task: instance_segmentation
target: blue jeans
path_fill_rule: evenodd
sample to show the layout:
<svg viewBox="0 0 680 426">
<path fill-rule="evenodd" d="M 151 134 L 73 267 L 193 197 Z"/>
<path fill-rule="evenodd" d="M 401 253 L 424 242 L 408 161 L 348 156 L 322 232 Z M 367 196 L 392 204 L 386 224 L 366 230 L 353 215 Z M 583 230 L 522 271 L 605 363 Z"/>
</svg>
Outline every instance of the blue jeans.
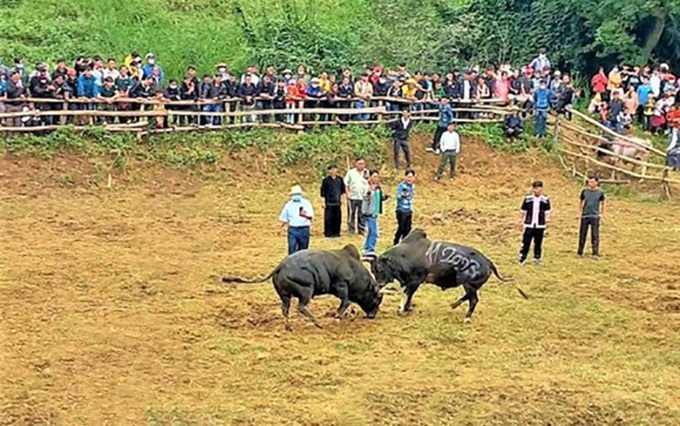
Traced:
<svg viewBox="0 0 680 426">
<path fill-rule="evenodd" d="M 310 227 L 289 227 L 287 239 L 288 239 L 288 254 L 290 255 L 298 251 L 308 249 L 309 245 L 310 237 Z"/>
<path fill-rule="evenodd" d="M 379 235 L 378 224 L 376 216 L 364 216 L 366 220 L 367 232 L 364 250 L 368 252 L 374 252 L 376 248 L 377 242 Z"/>
<path fill-rule="evenodd" d="M 546 109 L 541 109 L 537 108 L 535 111 L 535 136 L 545 136 L 547 132 L 546 126 L 548 110 Z"/>
<path fill-rule="evenodd" d="M 222 104 L 210 104 L 203 106 L 203 112 L 223 112 L 223 108 Z M 212 124 L 217 126 L 221 125 L 221 116 L 213 116 L 211 117 L 204 117 L 204 123 L 207 124 L 213 123 Z"/>
<path fill-rule="evenodd" d="M 358 114 L 357 116 L 357 120 L 365 121 L 369 119 L 369 115 L 367 114 Z M 363 108 L 367 107 L 366 103 L 363 101 L 356 101 L 355 107 L 358 108 Z"/>
</svg>

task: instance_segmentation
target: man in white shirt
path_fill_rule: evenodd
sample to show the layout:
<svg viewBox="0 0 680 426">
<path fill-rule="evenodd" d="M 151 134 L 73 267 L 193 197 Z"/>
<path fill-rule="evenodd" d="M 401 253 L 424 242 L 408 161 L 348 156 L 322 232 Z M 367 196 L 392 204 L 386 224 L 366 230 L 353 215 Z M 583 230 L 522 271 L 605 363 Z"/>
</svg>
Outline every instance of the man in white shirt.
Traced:
<svg viewBox="0 0 680 426">
<path fill-rule="evenodd" d="M 302 191 L 300 186 L 296 185 L 291 188 L 290 194 L 291 198 L 284 207 L 278 219 L 288 228 L 287 238 L 288 240 L 288 254 L 290 255 L 298 251 L 305 250 L 309 247 L 310 235 L 310 227 L 314 215 L 313 208 L 310 202 L 302 197 Z"/>
<path fill-rule="evenodd" d="M 348 234 L 353 235 L 356 231 L 361 235 L 365 235 L 366 224 L 365 219 L 361 213 L 361 208 L 363 200 L 369 185 L 367 178 L 368 171 L 365 167 L 365 161 L 362 157 L 355 158 L 355 167 L 349 170 L 345 176 L 345 187 L 347 192 L 348 208 L 349 209 L 348 216 L 349 221 L 348 226 Z"/>
<path fill-rule="evenodd" d="M 435 180 L 439 181 L 448 162 L 450 166 L 450 179 L 453 180 L 455 176 L 456 159 L 460 151 L 460 139 L 459 135 L 455 130 L 455 123 L 452 122 L 447 125 L 447 131 L 441 136 L 440 143 L 441 157 Z"/>
</svg>

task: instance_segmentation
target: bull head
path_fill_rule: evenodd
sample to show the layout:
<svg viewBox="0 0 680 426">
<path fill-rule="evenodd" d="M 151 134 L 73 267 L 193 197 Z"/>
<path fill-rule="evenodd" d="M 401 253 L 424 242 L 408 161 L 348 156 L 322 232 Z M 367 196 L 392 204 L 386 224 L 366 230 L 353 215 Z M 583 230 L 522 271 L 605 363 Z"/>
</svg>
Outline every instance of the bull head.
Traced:
<svg viewBox="0 0 680 426">
<path fill-rule="evenodd" d="M 370 255 L 363 255 L 361 260 L 370 264 L 370 270 L 374 277 L 376 281 L 377 286 L 380 292 L 383 292 L 385 286 L 394 280 L 392 274 L 388 265 L 387 259 L 379 256 L 372 254 Z"/>
</svg>

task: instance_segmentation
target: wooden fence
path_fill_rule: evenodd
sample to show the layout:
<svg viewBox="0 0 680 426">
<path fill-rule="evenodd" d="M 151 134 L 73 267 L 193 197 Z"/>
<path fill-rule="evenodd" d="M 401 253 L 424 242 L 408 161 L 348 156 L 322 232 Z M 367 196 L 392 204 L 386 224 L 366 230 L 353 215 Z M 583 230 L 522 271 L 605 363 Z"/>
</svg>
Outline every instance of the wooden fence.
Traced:
<svg viewBox="0 0 680 426">
<path fill-rule="evenodd" d="M 585 178 L 590 174 L 594 172 L 603 177 L 602 182 L 617 184 L 628 184 L 632 182 L 644 183 L 646 181 L 659 183 L 662 189 L 662 194 L 667 198 L 671 198 L 671 184 L 680 184 L 680 178 L 666 164 L 666 153 L 653 147 L 651 142 L 619 134 L 588 116 L 575 110 L 571 110 L 572 120 L 567 120 L 562 116 L 558 116 L 555 120 L 554 138 L 557 144 L 560 162 L 565 169 L 574 176 Z M 605 135 L 611 136 L 608 142 L 614 139 L 616 144 L 623 147 L 630 148 L 637 153 L 634 157 L 626 156 L 602 147 L 601 143 Z"/>
<path fill-rule="evenodd" d="M 68 100 L 33 98 L 5 101 L 7 111 L 0 114 L 0 132 L 7 134 L 35 133 L 51 131 L 68 125 L 80 130 L 100 125 L 112 132 L 132 132 L 140 135 L 158 133 L 256 127 L 269 127 L 301 130 L 312 126 L 353 124 L 358 125 L 370 125 L 388 122 L 397 118 L 402 108 L 410 108 L 413 121 L 438 121 L 438 111 L 433 101 L 411 101 L 401 98 L 373 97 L 366 107 L 357 107 L 358 99 L 337 99 L 332 108 L 324 105 L 323 101 L 311 100 L 300 100 L 281 109 L 263 108 L 263 104 L 271 106 L 272 99 L 254 98 L 255 104 L 245 105 L 240 98 L 216 100 L 182 101 L 168 101 L 160 99 L 116 98 L 112 100 L 75 98 Z M 501 100 L 487 99 L 482 102 L 470 101 L 454 101 L 452 105 L 457 123 L 502 123 L 506 110 L 497 106 Z"/>
</svg>

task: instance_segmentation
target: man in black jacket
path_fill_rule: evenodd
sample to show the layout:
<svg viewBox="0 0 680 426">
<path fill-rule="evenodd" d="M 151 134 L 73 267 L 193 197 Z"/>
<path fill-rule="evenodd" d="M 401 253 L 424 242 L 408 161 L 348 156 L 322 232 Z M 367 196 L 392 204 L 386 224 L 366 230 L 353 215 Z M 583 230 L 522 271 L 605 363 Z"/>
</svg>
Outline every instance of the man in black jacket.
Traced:
<svg viewBox="0 0 680 426">
<path fill-rule="evenodd" d="M 526 261 L 532 240 L 534 243 L 534 261 L 537 265 L 541 263 L 542 259 L 542 244 L 545 230 L 551 214 L 551 206 L 549 198 L 543 194 L 543 184 L 540 180 L 532 183 L 532 194 L 526 196 L 523 201 L 521 207 L 518 225 L 524 229 L 522 245 L 519 256 L 519 263 L 523 265 Z"/>
<path fill-rule="evenodd" d="M 410 111 L 408 108 L 404 108 L 400 119 L 395 122 L 393 122 L 391 126 L 394 133 L 394 164 L 395 170 L 399 170 L 399 151 L 403 150 L 406 163 L 406 169 L 411 168 L 411 162 L 409 141 L 408 141 L 411 129 L 413 128 L 414 123 L 410 118 Z"/>
<path fill-rule="evenodd" d="M 342 198 L 346 191 L 343 177 L 337 175 L 337 166 L 333 164 L 327 167 L 328 175 L 322 180 L 320 191 L 320 195 L 323 199 L 324 215 L 324 236 L 327 238 L 335 238 L 340 237 L 342 216 L 341 211 Z"/>
<path fill-rule="evenodd" d="M 506 116 L 504 124 L 504 133 L 507 138 L 511 138 L 520 137 L 523 132 L 523 127 L 522 120 L 518 113 L 519 107 L 515 106 L 511 106 L 511 113 Z"/>
</svg>

